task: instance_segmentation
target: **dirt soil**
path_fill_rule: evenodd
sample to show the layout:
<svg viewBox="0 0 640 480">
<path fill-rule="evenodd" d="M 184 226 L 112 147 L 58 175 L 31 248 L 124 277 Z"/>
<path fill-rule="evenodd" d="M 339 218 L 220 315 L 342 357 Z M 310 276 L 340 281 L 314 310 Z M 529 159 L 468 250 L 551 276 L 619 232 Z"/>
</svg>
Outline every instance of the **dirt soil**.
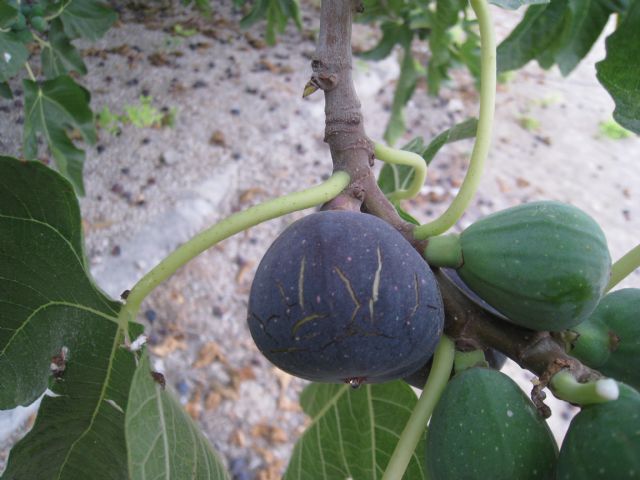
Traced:
<svg viewBox="0 0 640 480">
<path fill-rule="evenodd" d="M 85 170 L 86 196 L 81 201 L 90 266 L 99 284 L 116 299 L 162 257 L 203 228 L 236 211 L 265 200 L 317 184 L 331 173 L 331 160 L 323 140 L 324 102 L 320 93 L 303 100 L 300 95 L 309 76 L 318 16 L 316 7 L 304 4 L 304 32 L 289 28 L 274 48 L 264 46 L 262 25 L 246 33 L 237 27 L 242 14 L 225 1 L 216 6 L 213 21 L 203 21 L 197 13 L 177 11 L 148 15 L 123 12 L 122 19 L 99 43 L 82 45 L 90 73 L 81 80 L 92 93 L 92 106 L 96 112 L 107 106 L 115 113 L 138 103 L 140 95 L 150 95 L 156 108 L 176 109 L 175 126 L 160 128 L 124 127 L 118 136 L 101 129 L 97 146 L 88 148 Z M 140 320 L 145 324 L 156 370 L 164 371 L 169 385 L 218 450 L 237 479 L 279 479 L 292 447 L 307 422 L 296 401 L 305 383 L 274 368 L 256 350 L 245 323 L 248 290 L 256 267 L 267 246 L 285 226 L 308 212 L 299 212 L 256 227 L 205 252 L 154 292 L 143 305 Z M 546 72 L 531 64 L 499 88 L 493 147 L 479 193 L 460 223 L 462 228 L 485 214 L 527 201 L 550 199 L 570 202 L 593 216 L 605 231 L 614 260 L 636 244 L 640 227 L 640 138 L 613 140 L 600 135 L 599 123 L 608 119 L 614 104 L 595 79 L 594 63 L 605 55 L 602 41 L 572 75 L 563 79 L 556 71 Z M 421 87 L 407 108 L 407 140 L 418 134 L 428 138 L 477 112 L 478 97 L 471 78 L 459 70 L 438 98 L 429 97 Z M 464 176 L 472 142 L 464 141 L 445 147 L 434 161 L 421 195 L 404 206 L 421 222 L 437 216 L 453 198 Z M 382 138 L 398 72 L 397 57 L 376 63 L 355 61 L 354 72 L 369 137 Z M 20 156 L 22 95 L 11 101 L 2 100 L 0 152 Z M 12 429 L 29 414 L 12 412 L 0 416 L 0 439 L 4 452 L 17 436 Z M 562 438 L 572 409 L 550 400 L 555 413 L 550 422 L 557 437 Z M 370 45 L 377 34 L 371 27 L 355 26 L 355 47 Z M 503 37 L 519 15 L 495 10 Z M 507 368 L 527 391 L 532 377 L 511 364 Z M 174 24 L 199 30 L 189 38 L 172 35 Z M 624 281 L 624 286 L 640 286 L 639 272 Z"/>
</svg>

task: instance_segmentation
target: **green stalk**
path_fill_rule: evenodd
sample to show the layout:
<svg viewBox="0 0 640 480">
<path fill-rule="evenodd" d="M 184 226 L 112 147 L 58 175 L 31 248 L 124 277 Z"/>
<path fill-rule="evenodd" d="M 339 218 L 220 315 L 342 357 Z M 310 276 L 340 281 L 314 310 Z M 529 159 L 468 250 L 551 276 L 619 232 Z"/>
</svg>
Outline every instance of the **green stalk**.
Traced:
<svg viewBox="0 0 640 480">
<path fill-rule="evenodd" d="M 606 288 L 606 292 L 610 290 L 640 266 L 640 244 L 639 244 L 614 263 L 611 270 L 611 275 L 609 283 Z"/>
<path fill-rule="evenodd" d="M 28 62 L 24 62 L 26 63 L 24 65 L 31 80 L 31 81 L 36 82 L 36 78 Z"/>
<path fill-rule="evenodd" d="M 401 435 L 383 476 L 381 480 L 401 480 L 404 474 L 417 445 L 424 433 L 429 419 L 449 379 L 453 365 L 455 349 L 454 342 L 445 335 L 442 335 L 434 354 L 432 367 L 427 381 L 420 397 Z"/>
<path fill-rule="evenodd" d="M 431 222 L 415 228 L 414 235 L 416 239 L 422 240 L 432 236 L 442 234 L 452 227 L 460 218 L 469 205 L 477 190 L 484 168 L 490 145 L 495 107 L 496 83 L 496 40 L 488 5 L 486 0 L 471 0 L 471 5 L 478 19 L 480 29 L 481 49 L 481 80 L 479 118 L 476 139 L 470 160 L 469 169 L 458 194 L 444 213 L 439 217 Z"/>
<path fill-rule="evenodd" d="M 390 195 L 390 201 L 397 201 L 412 198 L 418 194 L 425 181 L 427 173 L 427 164 L 421 156 L 413 152 L 392 148 L 375 142 L 374 149 L 375 156 L 379 159 L 387 163 L 405 165 L 414 168 L 414 174 L 410 186 L 405 190 L 399 190 Z"/>
<path fill-rule="evenodd" d="M 568 370 L 562 370 L 553 376 L 550 383 L 553 392 L 556 397 L 565 401 L 582 406 L 616 400 L 619 395 L 619 389 L 617 383 L 612 379 L 601 379 L 584 383 L 579 383 Z"/>
<path fill-rule="evenodd" d="M 336 172 L 328 180 L 317 186 L 270 200 L 229 216 L 206 230 L 198 234 L 180 246 L 165 258 L 141 279 L 136 284 L 128 294 L 125 305 L 120 312 L 119 319 L 120 328 L 127 332 L 127 322 L 134 321 L 141 304 L 145 297 L 162 282 L 175 273 L 179 268 L 204 251 L 221 241 L 233 235 L 265 221 L 296 211 L 312 207 L 330 200 L 340 193 L 349 183 L 351 177 L 345 172 Z"/>
</svg>

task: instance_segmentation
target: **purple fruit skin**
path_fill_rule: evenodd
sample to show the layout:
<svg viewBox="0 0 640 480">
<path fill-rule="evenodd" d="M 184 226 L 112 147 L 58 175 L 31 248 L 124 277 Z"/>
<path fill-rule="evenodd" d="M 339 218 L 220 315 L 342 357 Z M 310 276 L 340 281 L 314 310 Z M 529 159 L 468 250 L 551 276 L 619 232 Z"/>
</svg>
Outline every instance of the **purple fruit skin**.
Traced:
<svg viewBox="0 0 640 480">
<path fill-rule="evenodd" d="M 312 381 L 335 383 L 349 382 L 355 379 L 356 383 L 377 383 L 400 378 L 420 368 L 432 355 L 442 333 L 444 316 L 441 296 L 433 274 L 424 260 L 398 232 L 385 222 L 368 214 L 343 211 L 325 211 L 309 215 L 289 226 L 269 248 L 258 267 L 251 289 L 248 313 L 248 325 L 256 345 L 269 360 L 284 371 Z"/>
</svg>

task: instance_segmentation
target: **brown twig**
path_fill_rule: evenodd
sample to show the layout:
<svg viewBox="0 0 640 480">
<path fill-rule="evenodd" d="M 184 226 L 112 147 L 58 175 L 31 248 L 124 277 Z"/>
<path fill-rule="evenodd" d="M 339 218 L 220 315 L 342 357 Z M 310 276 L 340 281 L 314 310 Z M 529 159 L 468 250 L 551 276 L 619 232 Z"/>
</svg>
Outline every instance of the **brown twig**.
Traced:
<svg viewBox="0 0 640 480">
<path fill-rule="evenodd" d="M 353 209 L 356 204 L 363 210 L 382 218 L 396 228 L 408 239 L 413 240 L 413 226 L 400 218 L 395 209 L 378 187 L 375 177 L 371 169 L 374 159 L 373 143 L 365 133 L 361 108 L 352 80 L 351 28 L 352 20 L 352 11 L 361 8 L 362 1 L 322 0 L 319 39 L 312 63 L 313 74 L 309 82 L 313 87 L 325 91 L 325 141 L 329 144 L 334 167 L 334 171 L 341 170 L 346 171 L 351 176 L 351 184 L 340 198 L 325 208 L 342 208 Z"/>
</svg>

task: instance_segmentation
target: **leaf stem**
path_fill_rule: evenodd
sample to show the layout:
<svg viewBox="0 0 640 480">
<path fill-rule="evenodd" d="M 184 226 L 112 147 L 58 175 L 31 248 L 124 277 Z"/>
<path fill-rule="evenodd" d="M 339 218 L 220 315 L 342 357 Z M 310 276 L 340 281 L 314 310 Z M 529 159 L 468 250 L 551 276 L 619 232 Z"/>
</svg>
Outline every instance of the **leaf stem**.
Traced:
<svg viewBox="0 0 640 480">
<path fill-rule="evenodd" d="M 68 0 L 68 1 L 61 3 L 61 4 L 58 10 L 50 15 L 44 17 L 44 20 L 48 21 L 49 22 L 54 19 L 61 15 L 67 7 L 74 0 Z"/>
<path fill-rule="evenodd" d="M 33 37 L 42 47 L 51 48 L 51 46 L 50 42 L 47 41 L 42 38 L 32 31 L 31 33 Z"/>
<path fill-rule="evenodd" d="M 395 201 L 412 198 L 418 194 L 424 183 L 427 173 L 427 164 L 421 156 L 413 152 L 392 148 L 379 143 L 375 143 L 374 148 L 374 153 L 376 157 L 384 162 L 394 164 L 405 165 L 413 168 L 413 177 L 409 188 L 395 191 L 389 197 L 391 201 Z"/>
<path fill-rule="evenodd" d="M 434 354 L 432 368 L 422 393 L 402 433 L 388 464 L 382 480 L 398 480 L 402 479 L 411 458 L 414 454 L 416 447 L 425 431 L 429 419 L 449 379 L 453 365 L 455 349 L 454 342 L 445 335 L 442 335 Z"/>
<path fill-rule="evenodd" d="M 33 82 L 36 82 L 36 78 L 28 62 L 25 62 L 24 66 L 27 71 L 30 78 Z"/>
<path fill-rule="evenodd" d="M 628 252 L 614 263 L 611 270 L 611 275 L 609 283 L 606 288 L 606 292 L 610 290 L 640 266 L 640 244 L 639 244 Z"/>
<path fill-rule="evenodd" d="M 125 304 L 120 313 L 119 320 L 120 327 L 126 332 L 127 322 L 134 321 L 140 306 L 145 297 L 162 282 L 175 273 L 179 268 L 204 251 L 221 241 L 233 235 L 265 221 L 296 211 L 312 207 L 332 199 L 337 195 L 349 184 L 350 178 L 346 172 L 338 171 L 331 176 L 328 180 L 317 186 L 270 200 L 229 216 L 195 236 L 180 246 L 165 258 L 141 279 L 136 284 L 130 291 Z"/>
<path fill-rule="evenodd" d="M 553 376 L 550 383 L 553 393 L 558 398 L 577 405 L 587 405 L 599 403 L 603 403 L 617 399 L 619 395 L 619 390 L 618 385 L 614 379 L 600 379 L 580 384 L 568 370 L 562 370 Z"/>
<path fill-rule="evenodd" d="M 415 228 L 414 233 L 415 238 L 419 240 L 446 232 L 450 228 L 457 222 L 469 205 L 478 187 L 490 146 L 495 105 L 496 85 L 496 39 L 488 4 L 486 0 L 471 0 L 471 5 L 478 19 L 480 29 L 481 47 L 481 80 L 479 118 L 476 139 L 470 160 L 469 169 L 459 192 L 445 212 L 439 217 L 433 221 Z"/>
</svg>

